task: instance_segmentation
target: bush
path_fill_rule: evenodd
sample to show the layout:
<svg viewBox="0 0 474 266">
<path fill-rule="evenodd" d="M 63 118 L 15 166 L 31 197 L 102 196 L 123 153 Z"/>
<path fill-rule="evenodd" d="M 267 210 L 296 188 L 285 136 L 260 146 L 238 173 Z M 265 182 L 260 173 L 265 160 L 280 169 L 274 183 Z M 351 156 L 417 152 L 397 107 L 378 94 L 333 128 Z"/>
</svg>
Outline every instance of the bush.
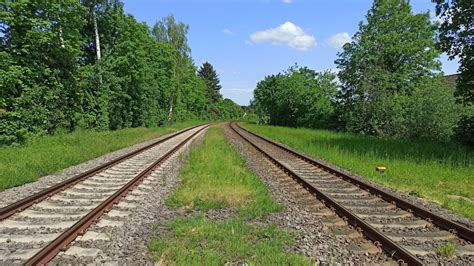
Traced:
<svg viewBox="0 0 474 266">
<path fill-rule="evenodd" d="M 459 119 L 460 106 L 456 105 L 454 97 L 445 84 L 437 80 L 433 79 L 432 81 L 423 84 L 416 88 L 412 95 L 399 98 L 401 102 L 400 106 L 403 110 L 400 110 L 401 117 L 395 119 L 396 135 L 403 138 L 420 139 L 441 140 L 443 141 L 448 140 L 453 136 L 455 127 Z"/>
<path fill-rule="evenodd" d="M 470 104 L 463 107 L 463 111 L 460 118 L 458 125 L 455 130 L 456 138 L 461 142 L 468 145 L 473 146 L 474 146 L 474 104 Z"/>
<path fill-rule="evenodd" d="M 20 118 L 18 113 L 12 112 L 8 112 L 3 109 L 0 109 L 0 146 L 7 145 L 14 143 L 18 143 L 22 142 L 26 139 L 27 131 L 21 124 Z"/>
</svg>

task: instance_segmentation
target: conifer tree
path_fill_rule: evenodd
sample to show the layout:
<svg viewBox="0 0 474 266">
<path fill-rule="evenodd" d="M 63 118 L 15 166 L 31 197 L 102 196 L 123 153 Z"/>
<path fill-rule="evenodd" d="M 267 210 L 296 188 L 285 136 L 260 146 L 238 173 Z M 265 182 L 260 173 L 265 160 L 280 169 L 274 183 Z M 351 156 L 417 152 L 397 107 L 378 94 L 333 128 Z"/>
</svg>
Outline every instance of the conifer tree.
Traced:
<svg viewBox="0 0 474 266">
<path fill-rule="evenodd" d="M 204 62 L 198 71 L 198 76 L 202 77 L 204 80 L 206 84 L 208 96 L 210 102 L 215 103 L 222 99 L 222 94 L 221 96 L 220 91 L 221 87 L 219 78 L 215 70 L 212 65 L 208 62 Z"/>
</svg>

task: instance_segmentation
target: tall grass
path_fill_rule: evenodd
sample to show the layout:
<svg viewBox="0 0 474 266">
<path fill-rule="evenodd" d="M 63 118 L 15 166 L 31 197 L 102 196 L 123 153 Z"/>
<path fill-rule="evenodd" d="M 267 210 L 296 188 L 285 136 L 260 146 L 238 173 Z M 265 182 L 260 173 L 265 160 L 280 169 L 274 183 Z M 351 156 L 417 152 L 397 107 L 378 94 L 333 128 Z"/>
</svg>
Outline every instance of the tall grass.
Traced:
<svg viewBox="0 0 474 266">
<path fill-rule="evenodd" d="M 88 130 L 79 130 L 69 134 L 61 133 L 51 136 L 37 137 L 20 146 L 9 146 L 0 148 L 0 191 L 9 188 L 37 180 L 41 176 L 52 174 L 67 167 L 78 164 L 102 155 L 137 143 L 156 138 L 162 135 L 200 123 L 197 121 L 190 121 L 177 123 L 171 126 L 151 128 L 131 128 L 114 131 L 106 131 L 100 132 Z"/>
<path fill-rule="evenodd" d="M 422 141 L 392 140 L 346 133 L 298 128 L 291 128 L 272 126 L 263 126 L 252 124 L 243 124 L 246 128 L 292 147 L 296 149 L 339 166 L 354 173 L 371 179 L 377 182 L 394 188 L 398 190 L 422 197 L 439 204 L 463 216 L 474 219 L 474 207 L 470 200 L 474 199 L 474 150 L 456 143 L 438 143 Z M 386 173 L 382 175 L 375 171 L 375 167 L 380 165 L 388 167 Z M 449 197 L 453 195 L 461 197 Z"/>
</svg>

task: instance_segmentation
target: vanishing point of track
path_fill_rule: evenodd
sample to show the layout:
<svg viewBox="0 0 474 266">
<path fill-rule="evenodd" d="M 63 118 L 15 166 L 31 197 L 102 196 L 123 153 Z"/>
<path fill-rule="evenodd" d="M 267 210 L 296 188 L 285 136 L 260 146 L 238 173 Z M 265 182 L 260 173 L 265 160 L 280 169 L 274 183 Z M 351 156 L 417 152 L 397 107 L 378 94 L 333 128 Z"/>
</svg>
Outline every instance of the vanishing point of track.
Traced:
<svg viewBox="0 0 474 266">
<path fill-rule="evenodd" d="M 323 203 L 322 208 L 329 208 L 346 221 L 383 250 L 390 256 L 398 260 L 399 264 L 418 265 L 423 265 L 423 256 L 432 255 L 436 246 L 445 241 L 451 241 L 457 244 L 457 252 L 459 256 L 474 256 L 474 230 L 438 215 L 424 208 L 407 201 L 393 194 L 375 187 L 370 184 L 326 164 L 315 160 L 307 156 L 243 128 L 236 123 L 230 123 L 232 130 L 260 152 L 272 162 Z"/>
<path fill-rule="evenodd" d="M 0 209 L 0 229 L 8 233 L 2 233 L 1 237 L 8 238 L 7 242 L 26 241 L 36 238 L 41 240 L 43 244 L 40 248 L 22 251 L 25 255 L 23 262 L 27 265 L 44 265 L 62 251 L 79 235 L 83 235 L 88 227 L 96 222 L 123 198 L 129 194 L 133 195 L 134 191 L 153 171 L 198 134 L 208 127 L 208 125 L 200 125 L 177 132 L 144 147 L 60 183 Z"/>
</svg>

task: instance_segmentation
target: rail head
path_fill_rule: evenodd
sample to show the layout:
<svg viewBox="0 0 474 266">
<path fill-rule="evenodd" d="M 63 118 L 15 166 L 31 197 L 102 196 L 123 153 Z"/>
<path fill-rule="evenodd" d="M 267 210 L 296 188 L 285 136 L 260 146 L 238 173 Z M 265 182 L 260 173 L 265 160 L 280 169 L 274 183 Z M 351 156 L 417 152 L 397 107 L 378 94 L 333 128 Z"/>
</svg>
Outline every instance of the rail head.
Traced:
<svg viewBox="0 0 474 266">
<path fill-rule="evenodd" d="M 400 208 L 407 211 L 413 212 L 414 215 L 426 220 L 447 231 L 453 232 L 459 237 L 474 243 L 474 231 L 470 228 L 436 214 L 422 207 L 416 205 L 408 201 L 393 194 L 380 189 L 351 175 L 333 167 L 325 164 L 282 144 L 256 133 L 242 127 L 237 123 L 232 123 L 242 130 L 274 145 L 328 172 L 346 180 L 373 194 L 380 195 L 380 197 L 386 201 L 395 203 Z"/>
<path fill-rule="evenodd" d="M 204 127 L 195 132 L 170 150 L 165 154 L 159 158 L 151 165 L 137 175 L 119 190 L 109 197 L 103 202 L 80 220 L 39 251 L 24 264 L 27 265 L 46 265 L 51 260 L 63 249 L 68 245 L 79 235 L 83 234 L 86 229 L 117 203 L 143 181 L 143 179 L 151 173 L 166 160 L 194 137 L 205 129 L 209 127 L 209 125 L 205 125 Z"/>
<path fill-rule="evenodd" d="M 0 208 L 0 221 L 4 220 L 17 212 L 22 210 L 54 194 L 59 192 L 65 188 L 70 187 L 83 180 L 97 173 L 105 170 L 125 160 L 138 154 L 155 146 L 176 136 L 198 127 L 203 126 L 208 124 L 201 124 L 175 132 L 161 139 L 154 142 L 134 151 L 121 156 L 108 162 L 63 181 L 57 184 L 40 191 L 36 193 L 4 207 Z"/>
<path fill-rule="evenodd" d="M 374 242 L 380 243 L 383 250 L 390 254 L 404 264 L 413 265 L 421 265 L 423 264 L 418 258 L 396 243 L 381 233 L 366 222 L 341 205 L 301 177 L 293 171 L 275 159 L 269 154 L 248 138 L 236 130 L 231 123 L 231 127 L 234 131 L 237 134 L 245 140 L 276 165 L 287 173 L 291 177 L 319 199 L 323 201 L 326 206 L 332 209 L 341 217 L 346 218 L 347 222 L 353 226 L 361 229 L 364 235 Z"/>
</svg>

